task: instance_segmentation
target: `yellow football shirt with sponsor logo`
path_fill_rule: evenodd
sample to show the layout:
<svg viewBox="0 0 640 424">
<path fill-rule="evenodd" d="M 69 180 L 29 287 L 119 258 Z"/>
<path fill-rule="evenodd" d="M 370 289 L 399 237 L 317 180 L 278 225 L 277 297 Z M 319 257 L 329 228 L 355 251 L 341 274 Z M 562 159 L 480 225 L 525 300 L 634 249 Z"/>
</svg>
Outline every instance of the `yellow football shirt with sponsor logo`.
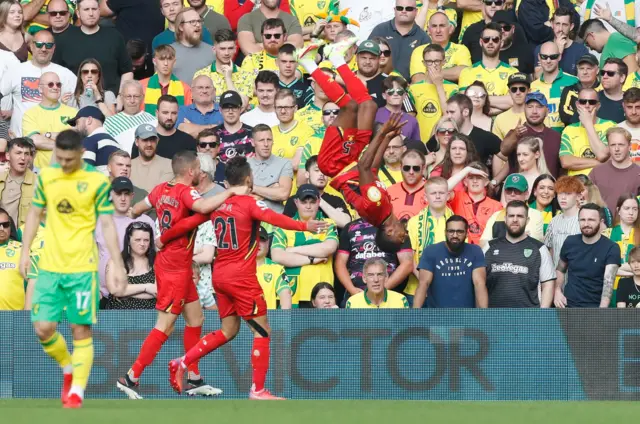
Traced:
<svg viewBox="0 0 640 424">
<path fill-rule="evenodd" d="M 561 144 L 559 152 L 559 157 L 570 155 L 581 158 L 585 158 L 596 159 L 595 155 L 592 150 L 589 142 L 586 130 L 582 127 L 581 123 L 576 123 L 568 126 L 562 131 Z M 608 129 L 618 126 L 615 122 L 598 118 L 594 126 L 597 133 L 601 141 L 606 145 L 608 144 L 606 133 Z M 585 168 L 585 169 L 574 171 L 568 171 L 568 175 L 572 176 L 582 174 L 588 175 L 592 168 Z"/>
<path fill-rule="evenodd" d="M 307 142 L 313 138 L 315 131 L 305 123 L 298 120 L 292 127 L 284 132 L 279 125 L 272 126 L 273 142 L 272 152 L 277 156 L 288 159 L 292 159 L 295 155 L 298 148 L 303 148 Z"/>
<path fill-rule="evenodd" d="M 367 296 L 367 289 L 353 296 L 349 297 L 346 304 L 346 309 L 366 309 L 379 308 L 400 309 L 409 308 L 408 302 L 405 296 L 399 293 L 385 289 L 384 290 L 384 297 L 382 302 L 380 305 L 376 305 L 371 302 Z"/>
<path fill-rule="evenodd" d="M 24 280 L 20 273 L 19 267 L 22 244 L 14 240 L 9 240 L 3 244 L 0 244 L 0 311 L 15 310 L 20 310 L 24 309 L 25 297 L 25 291 Z"/>
<path fill-rule="evenodd" d="M 559 111 L 562 92 L 565 87 L 573 85 L 579 81 L 575 76 L 565 73 L 561 69 L 553 82 L 544 81 L 544 75 L 531 83 L 531 91 L 534 92 L 538 91 L 544 94 L 548 102 L 549 112 L 545 120 L 545 125 L 558 132 L 561 132 L 564 127 L 564 125 L 560 118 Z"/>
<path fill-rule="evenodd" d="M 484 83 L 488 94 L 491 96 L 500 96 L 508 94 L 508 89 L 507 82 L 510 75 L 518 72 L 518 70 L 503 62 L 499 63 L 498 67 L 491 69 L 485 68 L 481 60 L 469 67 L 462 70 L 458 83 L 461 91 L 465 89 L 470 85 L 477 80 Z"/>
<path fill-rule="evenodd" d="M 450 42 L 445 48 L 445 62 L 442 69 L 446 69 L 458 66 L 464 66 L 468 67 L 472 66 L 470 53 L 467 47 L 461 44 L 452 43 Z M 420 73 L 425 73 L 425 66 L 423 62 L 423 53 L 427 45 L 416 47 L 411 56 L 410 63 L 410 76 Z"/>
<path fill-rule="evenodd" d="M 45 135 L 47 132 L 56 133 L 72 128 L 67 123 L 68 120 L 75 117 L 77 109 L 71 107 L 61 103 L 56 106 L 51 108 L 44 107 L 40 104 L 31 108 L 24 113 L 22 123 L 22 130 L 25 137 L 29 137 L 35 134 Z M 35 168 L 43 168 L 50 165 L 52 157 L 52 150 L 42 150 L 38 149 L 34 161 Z"/>
<path fill-rule="evenodd" d="M 257 269 L 257 274 L 260 285 L 262 287 L 266 303 L 267 303 L 267 308 L 271 310 L 277 309 L 277 301 L 281 292 L 286 289 L 289 289 L 293 291 L 286 273 L 285 268 L 281 265 L 266 259 L 264 264 L 260 265 Z"/>
<path fill-rule="evenodd" d="M 422 140 L 429 140 L 433 127 L 442 116 L 445 105 L 440 105 L 439 97 L 435 85 L 424 81 L 420 81 L 409 86 L 408 94 L 416 109 L 417 113 L 416 118 L 420 128 L 420 135 Z M 447 99 L 458 90 L 458 85 L 445 80 L 444 87 Z"/>
</svg>

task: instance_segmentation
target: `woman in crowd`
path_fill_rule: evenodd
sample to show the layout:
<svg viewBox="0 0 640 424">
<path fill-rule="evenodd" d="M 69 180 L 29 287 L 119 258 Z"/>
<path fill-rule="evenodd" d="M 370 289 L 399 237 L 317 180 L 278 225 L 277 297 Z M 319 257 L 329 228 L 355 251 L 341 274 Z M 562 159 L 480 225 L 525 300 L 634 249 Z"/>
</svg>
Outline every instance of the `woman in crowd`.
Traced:
<svg viewBox="0 0 640 424">
<path fill-rule="evenodd" d="M 391 55 L 391 48 L 388 42 L 382 37 L 373 37 L 372 40 L 378 44 L 381 52 L 379 63 L 379 68 L 382 73 L 391 76 L 402 76 L 395 69 L 393 63 Z"/>
<path fill-rule="evenodd" d="M 539 211 L 543 217 L 544 227 L 543 225 L 544 234 L 546 234 L 549 224 L 554 216 L 560 212 L 559 206 L 556 198 L 555 187 L 556 180 L 552 175 L 544 173 L 538 176 L 533 183 L 528 201 L 529 207 Z"/>
<path fill-rule="evenodd" d="M 335 291 L 334 287 L 328 283 L 324 282 L 320 282 L 313 287 L 311 294 L 311 301 L 313 308 L 321 309 L 325 309 L 338 308 L 336 304 Z"/>
<path fill-rule="evenodd" d="M 472 124 L 477 127 L 490 132 L 493 124 L 493 120 L 489 115 L 491 108 L 486 88 L 483 82 L 479 81 L 475 81 L 465 90 L 465 94 L 471 99 L 473 105 L 473 109 L 471 117 Z"/>
<path fill-rule="evenodd" d="M 12 0 L 5 0 L 0 2 L 0 50 L 12 52 L 20 62 L 24 62 L 28 60 L 29 48 L 24 35 L 23 28 L 24 18 L 22 6 L 18 1 Z M 43 48 L 47 48 L 45 45 Z"/>
<path fill-rule="evenodd" d="M 113 261 L 109 260 L 106 269 L 106 282 L 110 295 L 105 304 L 105 309 L 155 309 L 157 291 L 153 266 L 155 255 L 155 248 L 153 242 L 153 232 L 151 226 L 146 223 L 137 221 L 132 223 L 127 227 L 124 238 L 124 248 L 122 252 L 122 256 L 128 276 L 128 283 L 124 290 L 116 292 L 115 274 Z"/>
<path fill-rule="evenodd" d="M 621 253 L 621 261 L 623 264 L 618 271 L 618 276 L 614 284 L 614 292 L 611 298 L 611 306 L 616 307 L 616 291 L 621 276 L 633 276 L 629 261 L 629 255 L 632 249 L 636 246 L 640 246 L 640 224 L 639 205 L 638 200 L 635 195 L 629 193 L 619 197 L 616 206 L 616 217 L 612 228 L 607 228 L 603 234 L 611 240 L 619 245 Z"/>
<path fill-rule="evenodd" d="M 536 179 L 542 174 L 548 174 L 548 170 L 543 152 L 543 142 L 541 138 L 537 137 L 526 137 L 518 141 L 516 149 L 516 156 L 518 164 L 518 173 L 522 174 L 527 180 L 528 186 L 532 188 Z"/>
<path fill-rule="evenodd" d="M 435 167 L 429 177 L 441 176 L 447 180 L 461 171 L 472 162 L 480 160 L 474 144 L 469 137 L 463 134 L 456 133 L 451 139 L 448 144 L 442 164 Z M 461 181 L 454 188 L 455 191 L 464 191 L 464 186 Z"/>
<path fill-rule="evenodd" d="M 113 92 L 104 90 L 101 66 L 97 60 L 93 59 L 86 59 L 80 64 L 77 79 L 76 89 L 72 96 L 67 103 L 69 106 L 80 109 L 86 106 L 97 106 L 106 117 L 114 115 L 116 110 L 116 97 Z"/>
<path fill-rule="evenodd" d="M 580 174 L 575 176 L 583 183 L 585 189 L 582 194 L 581 192 L 580 201 L 581 206 L 587 203 L 594 203 L 603 208 L 605 216 L 605 225 L 606 227 L 601 230 L 612 227 L 613 217 L 611 212 L 602 198 L 599 188 L 592 182 L 588 176 L 583 174 Z"/>
<path fill-rule="evenodd" d="M 616 301 L 615 305 L 618 308 L 638 308 L 640 304 L 640 246 L 636 246 L 631 249 L 628 255 L 628 263 L 622 265 L 630 270 L 628 276 L 620 278 L 619 282 L 617 281 Z"/>
<path fill-rule="evenodd" d="M 434 169 L 442 164 L 449 144 L 454 134 L 459 130 L 454 120 L 448 117 L 442 117 L 433 128 L 430 141 L 435 141 L 432 146 L 427 143 L 427 148 L 430 152 L 435 151 L 435 162 L 426 168 L 426 175 L 429 176 Z"/>
</svg>

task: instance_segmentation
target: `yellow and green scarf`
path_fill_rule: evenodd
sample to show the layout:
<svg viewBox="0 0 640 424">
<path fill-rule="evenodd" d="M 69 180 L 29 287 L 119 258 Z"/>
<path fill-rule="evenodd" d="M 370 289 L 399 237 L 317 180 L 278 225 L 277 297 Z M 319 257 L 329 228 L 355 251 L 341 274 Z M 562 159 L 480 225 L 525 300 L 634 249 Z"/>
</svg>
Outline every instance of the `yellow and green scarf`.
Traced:
<svg viewBox="0 0 640 424">
<path fill-rule="evenodd" d="M 636 27 L 635 10 L 635 0 L 624 0 L 626 20 L 627 24 L 635 28 Z M 593 6 L 596 0 L 587 0 L 587 2 L 584 20 L 590 19 Z"/>
<path fill-rule="evenodd" d="M 622 263 L 628 262 L 628 256 L 630 252 L 634 247 L 635 233 L 635 229 L 631 230 L 628 237 L 626 237 L 620 224 L 603 233 L 612 241 L 619 245 L 621 253 L 621 259 Z M 614 283 L 613 294 L 612 292 L 610 307 L 615 308 L 617 305 L 617 290 L 620 278 L 621 277 L 617 276 Z"/>
<path fill-rule="evenodd" d="M 157 104 L 158 99 L 162 96 L 162 87 L 159 81 L 158 73 L 149 78 L 149 79 L 144 99 L 144 110 L 151 115 L 156 116 Z M 184 105 L 184 85 L 173 73 L 170 78 L 168 93 L 170 95 L 175 96 L 180 106 Z"/>
</svg>

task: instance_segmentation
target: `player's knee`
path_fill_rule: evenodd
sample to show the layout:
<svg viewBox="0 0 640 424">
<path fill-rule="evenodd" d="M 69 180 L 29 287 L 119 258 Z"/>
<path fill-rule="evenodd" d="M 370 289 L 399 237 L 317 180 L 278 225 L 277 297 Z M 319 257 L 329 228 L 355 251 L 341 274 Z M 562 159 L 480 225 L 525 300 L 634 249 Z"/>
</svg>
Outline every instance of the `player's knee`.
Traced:
<svg viewBox="0 0 640 424">
<path fill-rule="evenodd" d="M 34 322 L 34 330 L 39 340 L 44 341 L 50 339 L 56 331 L 56 324 L 49 322 Z"/>
<path fill-rule="evenodd" d="M 259 323 L 255 320 L 254 319 L 250 319 L 246 321 L 249 326 L 250 326 L 254 333 L 261 337 L 269 337 L 270 335 L 270 327 L 265 323 Z"/>
<path fill-rule="evenodd" d="M 87 325 L 77 325 L 73 324 L 72 326 L 71 324 L 73 339 L 76 340 L 84 340 L 93 336 L 92 335 L 91 327 Z"/>
<path fill-rule="evenodd" d="M 234 339 L 239 332 L 240 327 L 240 323 L 239 319 L 237 320 L 223 320 L 221 327 L 221 330 L 227 340 L 230 341 Z"/>
</svg>

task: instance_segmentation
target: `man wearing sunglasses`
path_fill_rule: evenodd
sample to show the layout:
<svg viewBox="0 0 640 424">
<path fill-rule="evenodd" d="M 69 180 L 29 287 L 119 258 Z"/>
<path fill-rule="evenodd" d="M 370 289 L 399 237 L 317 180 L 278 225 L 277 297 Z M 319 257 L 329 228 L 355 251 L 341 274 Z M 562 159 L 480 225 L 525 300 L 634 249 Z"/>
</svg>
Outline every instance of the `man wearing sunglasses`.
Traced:
<svg viewBox="0 0 640 424">
<path fill-rule="evenodd" d="M 65 32 L 70 27 L 75 11 L 75 5 L 71 3 L 68 3 L 64 0 L 51 0 L 46 7 L 46 11 L 51 32 L 56 36 Z M 27 6 L 24 4 L 23 9 L 26 13 Z"/>
<path fill-rule="evenodd" d="M 492 130 L 493 133 L 503 141 L 508 132 L 515 128 L 519 122 L 522 123 L 525 119 L 525 98 L 530 89 L 530 80 L 528 75 L 523 73 L 517 73 L 510 76 L 507 83 L 509 90 L 509 94 L 512 100 L 513 104 L 511 108 L 500 114 L 495 118 Z"/>
<path fill-rule="evenodd" d="M 417 47 L 431 42 L 430 37 L 415 22 L 417 14 L 417 5 L 416 0 L 396 0 L 395 5 L 394 18 L 386 22 L 381 23 L 376 26 L 371 33 L 368 38 L 383 37 L 388 43 L 390 47 L 392 55 L 392 60 L 398 72 L 408 81 L 410 80 L 410 61 L 412 53 Z"/>
<path fill-rule="evenodd" d="M 42 30 L 49 28 L 49 24 L 53 28 L 51 23 L 52 17 L 52 10 L 64 21 L 66 21 L 66 25 L 68 26 L 76 10 L 75 2 L 62 0 L 56 0 L 48 2 L 44 0 L 26 0 L 21 3 L 23 8 L 24 21 L 26 25 L 26 30 L 29 34 L 33 35 Z M 57 3 L 52 8 L 51 3 Z"/>
<path fill-rule="evenodd" d="M 599 64 L 598 60 L 594 55 L 589 53 L 584 55 L 577 60 L 577 72 L 578 82 L 570 86 L 564 88 L 561 95 L 560 105 L 559 110 L 560 118 L 565 126 L 578 122 L 578 117 L 575 106 L 576 101 L 578 97 L 578 92 L 583 88 L 592 88 L 598 91 L 602 90 L 599 77 Z"/>
<path fill-rule="evenodd" d="M 258 8 L 240 18 L 237 28 L 239 46 L 242 52 L 248 57 L 253 54 L 262 52 L 270 45 L 280 44 L 280 47 L 284 41 L 284 35 L 287 34 L 287 41 L 297 47 L 301 47 L 303 43 L 302 28 L 297 18 L 279 9 L 280 0 L 261 0 Z M 282 25 L 282 33 L 266 31 L 265 23 L 268 19 L 270 21 L 269 28 L 274 28 L 273 21 L 278 20 L 278 26 Z M 273 56 L 277 55 L 277 49 L 276 47 Z M 268 38 L 262 34 L 271 34 Z M 280 34 L 275 36 L 273 34 Z"/>
<path fill-rule="evenodd" d="M 618 123 L 622 122 L 625 118 L 623 106 L 623 86 L 628 74 L 628 68 L 625 62 L 620 59 L 614 58 L 607 58 L 600 73 L 601 77 L 601 82 L 603 90 L 599 92 L 599 98 L 601 106 L 598 112 L 598 118 L 609 120 Z"/>
<path fill-rule="evenodd" d="M 471 59 L 472 63 L 478 62 L 482 52 L 478 43 L 482 36 L 483 29 L 487 24 L 491 23 L 494 16 L 497 11 L 504 10 L 505 4 L 505 0 L 484 0 L 481 2 L 481 19 L 477 19 L 465 29 L 463 27 L 463 34 L 461 37 L 461 44 L 465 45 L 471 54 Z"/>
<path fill-rule="evenodd" d="M 636 61 L 636 43 L 617 32 L 611 33 L 599 19 L 587 19 L 581 26 L 578 35 L 590 49 L 600 53 L 600 66 L 602 70 L 605 60 L 611 57 L 622 59 L 627 64 L 629 73 L 634 73 L 638 68 L 638 64 Z"/>
<path fill-rule="evenodd" d="M 402 155 L 401 164 L 402 181 L 396 183 L 390 186 L 387 190 L 391 198 L 394 214 L 401 220 L 407 221 L 418 213 L 427 206 L 424 193 L 426 180 L 424 179 L 425 169 L 427 165 L 425 157 L 422 153 L 415 150 L 408 150 Z"/>
<path fill-rule="evenodd" d="M 402 129 L 402 135 L 410 139 L 416 140 L 420 140 L 420 128 L 415 117 L 403 111 L 403 106 L 407 97 L 408 91 L 407 81 L 403 77 L 395 76 L 387 76 L 382 83 L 382 98 L 386 103 L 378 109 L 375 119 L 377 123 L 383 123 L 387 121 L 392 113 L 402 113 L 402 120 L 407 122 Z"/>
<path fill-rule="evenodd" d="M 263 50 L 249 55 L 245 57 L 242 63 L 241 70 L 251 74 L 256 77 L 259 72 L 265 70 L 277 72 L 278 68 L 276 61 L 280 48 L 286 43 L 288 43 L 287 34 L 284 22 L 280 18 L 266 19 L 261 28 Z"/>
<path fill-rule="evenodd" d="M 502 31 L 502 46 L 500 50 L 500 60 L 526 74 L 532 74 L 534 71 L 534 62 L 531 53 L 531 48 L 527 40 L 525 33 L 519 24 L 513 11 L 511 10 L 498 10 L 493 16 L 492 21 L 500 26 Z"/>
<path fill-rule="evenodd" d="M 564 123 L 560 120 L 559 111 L 562 90 L 566 87 L 574 84 L 578 82 L 578 78 L 572 75 L 564 73 L 562 69 L 559 68 L 559 64 L 561 55 L 557 45 L 553 42 L 547 42 L 540 47 L 539 60 L 542 71 L 540 78 L 532 82 L 531 87 L 531 91 L 538 91 L 544 94 L 547 99 L 549 106 L 549 112 L 545 125 L 559 132 L 564 128 Z"/>
<path fill-rule="evenodd" d="M 220 150 L 220 141 L 215 129 L 211 128 L 212 129 L 206 129 L 200 132 L 197 136 L 197 153 L 203 153 L 208 155 L 212 158 L 215 169 L 212 181 L 224 188 L 225 172 L 225 164 L 218 159 L 218 155 Z"/>
<path fill-rule="evenodd" d="M 578 98 L 576 102 L 576 107 L 579 117 L 579 122 L 568 126 L 562 131 L 561 147 L 559 152 L 560 160 L 563 168 L 568 171 L 568 175 L 576 175 L 581 174 L 588 175 L 592 168 L 608 160 L 610 153 L 607 144 L 606 133 L 608 129 L 616 126 L 615 122 L 604 120 L 597 117 L 597 113 L 600 106 L 598 93 L 594 90 L 589 88 L 583 88 L 578 94 Z"/>
</svg>

